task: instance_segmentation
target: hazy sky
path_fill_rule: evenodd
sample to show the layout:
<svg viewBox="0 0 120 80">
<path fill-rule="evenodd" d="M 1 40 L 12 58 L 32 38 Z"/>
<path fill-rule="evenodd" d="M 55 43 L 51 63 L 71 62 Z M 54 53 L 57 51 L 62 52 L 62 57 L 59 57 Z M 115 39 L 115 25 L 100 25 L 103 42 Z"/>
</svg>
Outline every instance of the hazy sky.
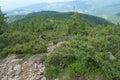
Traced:
<svg viewBox="0 0 120 80">
<path fill-rule="evenodd" d="M 49 2 L 47 3 L 54 2 L 61 2 L 72 1 L 74 0 L 0 0 L 0 6 L 1 6 L 3 11 L 7 11 L 15 9 L 26 6 L 38 3 L 45 2 Z"/>
</svg>

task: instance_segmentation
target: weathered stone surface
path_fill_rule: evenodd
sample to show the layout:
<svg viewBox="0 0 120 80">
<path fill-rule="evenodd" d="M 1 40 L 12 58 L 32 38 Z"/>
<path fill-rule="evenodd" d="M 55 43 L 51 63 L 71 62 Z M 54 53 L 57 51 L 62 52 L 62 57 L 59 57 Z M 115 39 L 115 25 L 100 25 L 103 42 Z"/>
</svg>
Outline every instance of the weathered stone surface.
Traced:
<svg viewBox="0 0 120 80">
<path fill-rule="evenodd" d="M 45 65 L 43 64 L 43 60 L 44 56 L 42 55 L 35 55 L 33 56 L 26 61 L 22 64 L 17 64 L 19 60 L 20 59 L 15 59 L 15 56 L 9 56 L 6 58 L 2 60 L 0 60 L 0 80 L 46 80 L 46 76 L 45 78 L 44 73 Z"/>
<path fill-rule="evenodd" d="M 8 78 L 9 77 L 5 76 L 0 80 L 8 80 Z"/>
<path fill-rule="evenodd" d="M 20 74 L 22 70 L 21 65 L 15 65 L 14 69 L 12 70 L 16 71 L 16 74 Z"/>
<path fill-rule="evenodd" d="M 44 77 L 40 80 L 46 80 L 46 77 Z"/>
<path fill-rule="evenodd" d="M 44 66 L 43 62 L 46 56 L 50 55 L 48 54 L 46 55 L 35 55 L 31 57 L 23 63 L 21 64 L 16 64 L 22 59 L 16 59 L 16 56 L 15 55 L 9 56 L 6 58 L 2 60 L 0 60 L 0 80 L 47 80 L 45 76 L 44 75 L 45 64 Z M 52 52 L 55 48 L 60 46 L 64 46 L 64 42 L 59 42 L 56 44 L 52 43 L 48 44 L 48 49 L 47 47 L 48 52 Z M 41 34 L 40 37 L 38 38 L 41 38 Z M 57 78 L 56 80 L 58 80 Z"/>
</svg>

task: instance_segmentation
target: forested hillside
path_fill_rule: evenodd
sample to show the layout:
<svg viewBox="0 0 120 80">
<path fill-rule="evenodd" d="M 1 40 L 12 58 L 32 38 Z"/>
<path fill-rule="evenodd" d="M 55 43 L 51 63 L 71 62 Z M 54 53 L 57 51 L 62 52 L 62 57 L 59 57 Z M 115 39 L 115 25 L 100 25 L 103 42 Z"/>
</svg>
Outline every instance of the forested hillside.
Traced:
<svg viewBox="0 0 120 80">
<path fill-rule="evenodd" d="M 22 61 L 18 63 L 20 63 L 24 62 L 27 59 L 32 55 L 39 54 L 44 54 L 46 55 L 44 63 L 45 63 L 45 74 L 48 80 L 53 80 L 57 78 L 60 80 L 76 80 L 80 79 L 87 80 L 120 80 L 120 50 L 120 25 L 115 25 L 101 18 L 100 18 L 93 16 L 84 14 L 80 14 L 76 12 L 61 13 L 57 12 L 39 12 L 37 13 L 32 13 L 28 16 L 20 20 L 18 20 L 14 22 L 7 25 L 3 25 L 2 30 L 1 28 L 2 32 L 0 35 L 0 57 L 1 59 L 6 57 L 9 55 L 15 54 L 18 58 L 22 58 Z M 53 49 L 55 50 L 50 52 L 47 50 L 50 43 L 56 46 L 59 42 L 63 43 Z M 6 24 L 1 22 L 0 22 L 0 24 Z"/>
<path fill-rule="evenodd" d="M 66 19 L 64 18 L 70 19 L 74 13 L 75 12 L 63 12 L 49 11 L 40 11 L 42 12 L 37 12 L 31 13 L 27 15 L 21 15 L 11 16 L 8 18 L 8 22 L 13 22 L 17 20 L 19 20 L 25 18 L 27 21 L 28 18 L 26 17 L 31 17 L 31 19 L 38 17 L 41 18 L 39 17 L 48 15 L 52 17 L 54 17 L 60 19 Z M 103 24 L 106 25 L 111 23 L 102 18 L 90 15 L 81 13 L 79 13 L 77 14 L 81 17 L 78 19 L 83 20 L 88 20 L 86 21 L 99 24 Z"/>
</svg>

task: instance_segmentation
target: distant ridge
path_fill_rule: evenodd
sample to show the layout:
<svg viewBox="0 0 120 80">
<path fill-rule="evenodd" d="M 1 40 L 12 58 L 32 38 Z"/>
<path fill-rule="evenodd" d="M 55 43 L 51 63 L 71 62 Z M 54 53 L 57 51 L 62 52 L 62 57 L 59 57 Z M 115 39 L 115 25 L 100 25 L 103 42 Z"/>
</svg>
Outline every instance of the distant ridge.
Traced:
<svg viewBox="0 0 120 80">
<path fill-rule="evenodd" d="M 20 17 L 18 18 L 18 16 L 16 16 L 17 19 L 13 19 L 16 20 L 17 22 L 19 21 L 21 21 L 28 18 L 29 17 L 29 19 L 31 19 L 34 18 L 35 16 L 36 18 L 41 17 L 45 15 L 52 16 L 52 17 L 55 17 L 59 19 L 70 19 L 71 17 L 74 14 L 74 12 L 56 12 L 56 11 L 41 11 L 41 12 L 34 12 L 22 17 Z M 88 21 L 92 23 L 96 23 L 96 24 L 105 24 L 106 26 L 107 24 L 111 24 L 110 22 L 104 19 L 103 18 L 97 17 L 92 15 L 84 14 L 84 13 L 79 13 L 80 17 L 81 20 L 85 20 L 85 21 Z M 21 19 L 23 19 L 21 20 Z M 19 20 L 17 21 L 17 20 Z M 15 18 L 15 17 L 14 17 Z M 10 20 L 10 19 L 9 19 Z M 12 21 L 13 22 L 13 21 Z"/>
</svg>

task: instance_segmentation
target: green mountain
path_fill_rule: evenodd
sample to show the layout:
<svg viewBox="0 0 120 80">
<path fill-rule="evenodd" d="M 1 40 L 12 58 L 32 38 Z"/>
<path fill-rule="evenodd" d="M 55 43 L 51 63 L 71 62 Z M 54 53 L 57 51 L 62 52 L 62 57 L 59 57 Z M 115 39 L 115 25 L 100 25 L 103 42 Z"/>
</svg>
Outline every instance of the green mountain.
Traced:
<svg viewBox="0 0 120 80">
<path fill-rule="evenodd" d="M 7 22 L 9 23 L 13 22 L 17 20 L 24 19 L 22 18 L 33 16 L 43 14 L 52 14 L 57 13 L 59 12 L 51 11 L 42 11 L 40 12 L 39 12 L 35 13 L 37 12 L 27 14 L 21 15 L 12 15 L 8 17 Z"/>
<path fill-rule="evenodd" d="M 43 17 L 41 16 L 46 15 L 53 16 L 60 19 L 66 19 L 64 18 L 70 19 L 74 13 L 72 12 L 63 12 L 49 11 L 40 11 L 42 12 L 37 12 L 31 13 L 27 15 L 21 15 L 11 16 L 8 18 L 8 22 L 12 22 L 18 20 L 23 21 L 19 19 L 23 19 L 23 20 L 28 18 L 29 17 L 30 18 L 31 16 L 31 19 L 35 17 Z M 105 24 L 106 25 L 110 23 L 111 22 L 109 22 L 102 18 L 90 15 L 81 13 L 79 13 L 80 19 L 81 20 L 85 20 L 89 21 L 93 23 L 101 24 Z"/>
<path fill-rule="evenodd" d="M 3 26 L 4 30 L 5 31 L 0 34 L 0 59 L 5 57 L 9 55 L 16 55 L 16 58 L 20 58 L 19 64 L 20 64 L 27 60 L 30 56 L 38 54 L 45 56 L 43 60 L 44 65 L 45 63 L 45 68 L 44 72 L 45 76 L 48 80 L 54 80 L 57 78 L 60 80 L 77 80 L 81 79 L 86 80 L 120 80 L 120 70 L 119 72 L 120 66 L 120 50 L 119 52 L 120 46 L 120 25 L 115 25 L 101 18 L 89 15 L 75 12 L 66 12 L 64 13 L 48 11 L 43 11 L 45 12 L 38 12 L 27 15 L 22 19 L 14 21 L 14 22 L 8 24 L 8 26 L 4 27 Z"/>
</svg>

